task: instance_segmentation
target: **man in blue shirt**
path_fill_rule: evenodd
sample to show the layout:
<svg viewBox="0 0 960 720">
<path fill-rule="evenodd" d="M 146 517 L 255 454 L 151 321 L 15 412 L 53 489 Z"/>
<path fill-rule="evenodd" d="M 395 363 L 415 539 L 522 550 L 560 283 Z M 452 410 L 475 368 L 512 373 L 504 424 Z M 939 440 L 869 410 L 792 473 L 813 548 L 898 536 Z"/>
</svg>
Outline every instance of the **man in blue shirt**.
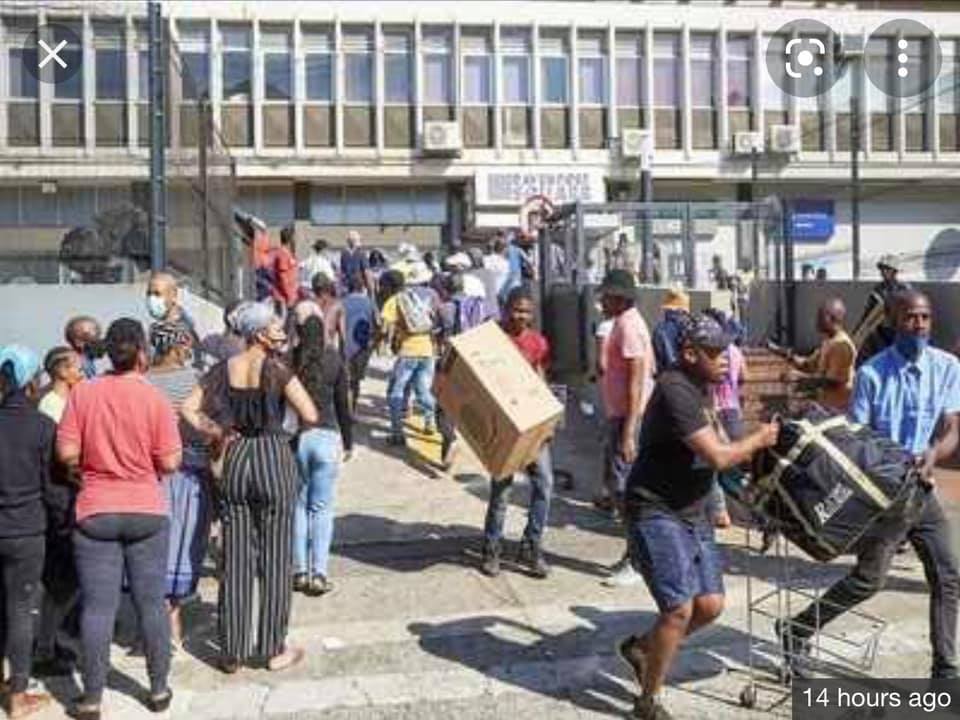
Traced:
<svg viewBox="0 0 960 720">
<path fill-rule="evenodd" d="M 931 675 L 935 678 L 957 678 L 956 636 L 960 579 L 956 557 L 951 545 L 948 522 L 934 489 L 934 465 L 950 457 L 957 448 L 960 428 L 960 361 L 950 354 L 929 346 L 932 313 L 929 299 L 919 291 L 907 290 L 895 296 L 892 307 L 896 333 L 893 344 L 870 359 L 857 373 L 849 412 L 852 419 L 884 433 L 915 455 L 927 492 L 920 514 L 889 519 L 868 531 L 859 545 L 856 565 L 849 574 L 829 589 L 819 603 L 810 606 L 786 625 L 777 628 L 786 649 L 793 654 L 807 652 L 809 637 L 828 622 L 881 590 L 898 545 L 905 538 L 913 545 L 922 562 L 930 589 L 930 631 L 933 659 Z"/>
</svg>

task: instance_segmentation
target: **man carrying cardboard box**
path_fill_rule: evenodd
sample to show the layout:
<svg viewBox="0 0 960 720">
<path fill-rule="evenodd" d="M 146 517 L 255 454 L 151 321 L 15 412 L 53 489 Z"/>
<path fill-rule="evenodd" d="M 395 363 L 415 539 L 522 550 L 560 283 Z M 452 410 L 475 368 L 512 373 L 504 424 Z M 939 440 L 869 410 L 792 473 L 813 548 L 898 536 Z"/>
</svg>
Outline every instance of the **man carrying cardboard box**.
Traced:
<svg viewBox="0 0 960 720">
<path fill-rule="evenodd" d="M 543 557 L 541 542 L 547 522 L 553 486 L 553 472 L 548 441 L 542 445 L 537 460 L 526 468 L 525 474 L 531 483 L 531 497 L 527 524 L 520 547 L 518 559 L 527 566 L 531 574 L 539 578 L 546 578 L 551 570 Z M 543 377 L 549 364 L 550 347 L 546 338 L 531 327 L 535 310 L 533 298 L 527 286 L 520 286 L 510 291 L 505 304 L 502 328 L 535 371 Z M 500 570 L 501 542 L 506 511 L 514 477 L 491 478 L 491 491 L 485 520 L 482 571 L 489 576 L 497 576 Z"/>
</svg>

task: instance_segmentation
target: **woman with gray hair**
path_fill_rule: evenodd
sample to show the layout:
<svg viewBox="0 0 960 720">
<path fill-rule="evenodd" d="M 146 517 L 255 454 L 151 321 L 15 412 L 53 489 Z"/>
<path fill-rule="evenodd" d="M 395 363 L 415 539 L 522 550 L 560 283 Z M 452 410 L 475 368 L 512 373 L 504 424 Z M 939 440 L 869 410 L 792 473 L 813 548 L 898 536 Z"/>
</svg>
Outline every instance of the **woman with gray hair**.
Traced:
<svg viewBox="0 0 960 720">
<path fill-rule="evenodd" d="M 242 353 L 215 366 L 183 403 L 182 417 L 208 440 L 215 454 L 223 453 L 223 473 L 218 488 L 218 502 L 223 534 L 224 552 L 218 607 L 218 619 L 222 658 L 221 670 L 232 674 L 253 657 L 266 659 L 269 670 L 285 670 L 302 660 L 304 652 L 286 643 L 292 595 L 291 579 L 293 514 L 299 487 L 298 465 L 282 428 L 286 404 L 297 413 L 303 426 L 313 426 L 320 420 L 314 403 L 291 369 L 279 357 L 287 342 L 281 320 L 263 303 L 247 303 L 236 309 L 235 324 L 248 345 Z M 251 648 L 254 578 L 258 581 L 258 649 Z"/>
</svg>

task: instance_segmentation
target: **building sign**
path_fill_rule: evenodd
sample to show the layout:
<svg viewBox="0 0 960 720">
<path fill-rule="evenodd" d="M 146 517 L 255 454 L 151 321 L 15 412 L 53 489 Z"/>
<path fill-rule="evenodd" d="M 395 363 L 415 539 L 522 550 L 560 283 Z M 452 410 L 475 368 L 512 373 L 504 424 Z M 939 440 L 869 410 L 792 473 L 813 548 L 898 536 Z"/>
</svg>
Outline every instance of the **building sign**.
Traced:
<svg viewBox="0 0 960 720">
<path fill-rule="evenodd" d="M 476 204 L 480 206 L 507 205 L 520 206 L 532 196 L 543 195 L 555 205 L 574 202 L 578 200 L 585 202 L 601 202 L 605 200 L 605 189 L 602 171 L 595 169 L 550 168 L 523 166 L 508 166 L 477 170 L 475 178 Z"/>
<path fill-rule="evenodd" d="M 835 227 L 835 213 L 834 202 L 830 200 L 801 199 L 792 201 L 789 205 L 789 226 L 792 240 L 803 242 L 826 242 L 833 236 Z"/>
</svg>

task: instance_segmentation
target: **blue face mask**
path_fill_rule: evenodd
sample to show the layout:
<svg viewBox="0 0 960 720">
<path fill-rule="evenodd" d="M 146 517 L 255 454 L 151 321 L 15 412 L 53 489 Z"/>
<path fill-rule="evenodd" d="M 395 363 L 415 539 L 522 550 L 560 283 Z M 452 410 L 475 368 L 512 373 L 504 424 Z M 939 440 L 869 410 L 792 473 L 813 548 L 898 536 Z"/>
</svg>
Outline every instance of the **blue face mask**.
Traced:
<svg viewBox="0 0 960 720">
<path fill-rule="evenodd" d="M 903 356 L 909 360 L 916 360 L 926 348 L 929 343 L 929 337 L 897 332 L 894 344 L 897 349 Z"/>
<path fill-rule="evenodd" d="M 146 300 L 146 306 L 149 314 L 153 319 L 160 320 L 166 316 L 167 312 L 167 308 L 165 300 L 159 296 L 155 295 L 147 295 Z"/>
</svg>

